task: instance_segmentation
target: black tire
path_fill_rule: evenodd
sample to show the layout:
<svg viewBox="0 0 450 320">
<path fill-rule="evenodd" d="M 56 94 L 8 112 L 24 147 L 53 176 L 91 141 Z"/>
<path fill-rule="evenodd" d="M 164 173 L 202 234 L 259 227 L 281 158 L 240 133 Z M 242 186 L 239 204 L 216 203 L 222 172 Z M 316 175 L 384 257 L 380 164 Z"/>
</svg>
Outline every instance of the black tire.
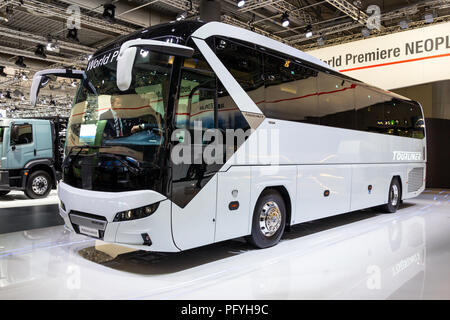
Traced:
<svg viewBox="0 0 450 320">
<path fill-rule="evenodd" d="M 10 191 L 8 190 L 0 190 L 0 197 L 5 196 L 8 194 L 9 194 Z"/>
<path fill-rule="evenodd" d="M 26 196 L 31 199 L 36 199 L 43 198 L 47 197 L 50 192 L 52 188 L 53 182 L 50 176 L 47 172 L 43 171 L 36 171 L 29 176 L 27 182 L 25 192 Z"/>
<path fill-rule="evenodd" d="M 280 240 L 284 232 L 286 221 L 286 207 L 282 197 L 276 190 L 268 189 L 263 191 L 258 200 L 255 206 L 252 222 L 252 230 L 251 235 L 246 237 L 248 242 L 258 248 L 267 248 L 276 245 Z M 269 222 L 267 218 L 263 218 L 264 213 L 274 214 L 274 218 Z M 268 226 L 267 222 L 272 223 Z"/>
<path fill-rule="evenodd" d="M 402 191 L 400 183 L 398 178 L 393 178 L 390 185 L 388 193 L 388 203 L 380 207 L 381 211 L 385 213 L 395 213 L 398 209 L 401 201 Z"/>
</svg>

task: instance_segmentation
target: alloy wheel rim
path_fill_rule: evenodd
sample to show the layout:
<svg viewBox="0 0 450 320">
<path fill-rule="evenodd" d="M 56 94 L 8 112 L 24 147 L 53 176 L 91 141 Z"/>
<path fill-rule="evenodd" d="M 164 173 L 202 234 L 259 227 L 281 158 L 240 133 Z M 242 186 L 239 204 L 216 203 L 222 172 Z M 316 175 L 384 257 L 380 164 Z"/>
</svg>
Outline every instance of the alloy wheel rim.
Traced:
<svg viewBox="0 0 450 320">
<path fill-rule="evenodd" d="M 279 229 L 281 225 L 282 216 L 278 204 L 273 201 L 267 201 L 263 206 L 260 212 L 260 216 L 259 223 L 261 232 L 267 237 L 273 236 Z"/>
<path fill-rule="evenodd" d="M 48 186 L 48 182 L 46 178 L 42 176 L 35 177 L 32 183 L 32 189 L 35 194 L 42 195 L 47 191 Z"/>
<path fill-rule="evenodd" d="M 391 190 L 391 202 L 392 206 L 396 206 L 398 202 L 399 196 L 399 190 L 396 184 L 393 184 Z"/>
</svg>

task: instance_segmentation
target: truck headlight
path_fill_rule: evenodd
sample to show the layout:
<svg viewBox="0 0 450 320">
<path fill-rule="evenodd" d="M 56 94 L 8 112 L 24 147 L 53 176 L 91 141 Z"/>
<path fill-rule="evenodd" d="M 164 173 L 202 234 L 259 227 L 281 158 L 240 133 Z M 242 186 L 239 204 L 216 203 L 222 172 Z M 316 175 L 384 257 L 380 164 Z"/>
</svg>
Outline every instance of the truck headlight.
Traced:
<svg viewBox="0 0 450 320">
<path fill-rule="evenodd" d="M 127 221 L 132 220 L 144 218 L 149 216 L 154 213 L 157 209 L 159 205 L 159 202 L 153 204 L 142 207 L 141 207 L 120 212 L 116 214 L 114 219 L 113 222 Z"/>
</svg>

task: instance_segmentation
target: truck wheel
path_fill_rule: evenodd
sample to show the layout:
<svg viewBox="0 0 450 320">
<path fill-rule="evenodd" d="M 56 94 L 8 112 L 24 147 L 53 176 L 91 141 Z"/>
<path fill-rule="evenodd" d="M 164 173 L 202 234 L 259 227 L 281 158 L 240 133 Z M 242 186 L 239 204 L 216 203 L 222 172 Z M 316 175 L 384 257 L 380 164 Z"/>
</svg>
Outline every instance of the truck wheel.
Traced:
<svg viewBox="0 0 450 320">
<path fill-rule="evenodd" d="M 264 191 L 263 191 L 256 204 L 254 211 L 252 222 L 252 230 L 251 235 L 247 237 L 247 241 L 258 248 L 267 248 L 276 245 L 279 241 L 284 231 L 286 222 L 286 209 L 284 201 L 280 194 L 274 190 L 269 189 Z"/>
<path fill-rule="evenodd" d="M 47 197 L 51 190 L 52 186 L 52 180 L 50 176 L 47 172 L 43 171 L 36 171 L 29 176 L 26 186 L 25 192 L 26 196 L 32 199 L 44 198 Z"/>
<path fill-rule="evenodd" d="M 399 180 L 397 178 L 393 178 L 392 180 L 389 188 L 388 203 L 382 206 L 381 207 L 382 212 L 389 213 L 395 213 L 399 207 L 401 200 L 401 188 Z"/>
<path fill-rule="evenodd" d="M 6 196 L 8 193 L 9 195 L 9 192 L 11 191 L 7 190 L 2 191 L 4 190 L 0 191 L 0 196 Z"/>
</svg>

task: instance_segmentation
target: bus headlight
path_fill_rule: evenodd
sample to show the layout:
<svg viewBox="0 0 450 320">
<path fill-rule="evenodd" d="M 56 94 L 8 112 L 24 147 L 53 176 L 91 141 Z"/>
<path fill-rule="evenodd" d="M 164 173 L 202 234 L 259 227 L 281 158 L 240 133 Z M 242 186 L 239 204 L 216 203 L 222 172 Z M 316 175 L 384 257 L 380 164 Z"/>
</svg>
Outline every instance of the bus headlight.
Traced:
<svg viewBox="0 0 450 320">
<path fill-rule="evenodd" d="M 153 204 L 142 207 L 141 207 L 120 212 L 116 214 L 114 219 L 113 222 L 127 221 L 132 220 L 144 218 L 149 216 L 154 213 L 157 209 L 159 205 L 159 202 Z"/>
</svg>

